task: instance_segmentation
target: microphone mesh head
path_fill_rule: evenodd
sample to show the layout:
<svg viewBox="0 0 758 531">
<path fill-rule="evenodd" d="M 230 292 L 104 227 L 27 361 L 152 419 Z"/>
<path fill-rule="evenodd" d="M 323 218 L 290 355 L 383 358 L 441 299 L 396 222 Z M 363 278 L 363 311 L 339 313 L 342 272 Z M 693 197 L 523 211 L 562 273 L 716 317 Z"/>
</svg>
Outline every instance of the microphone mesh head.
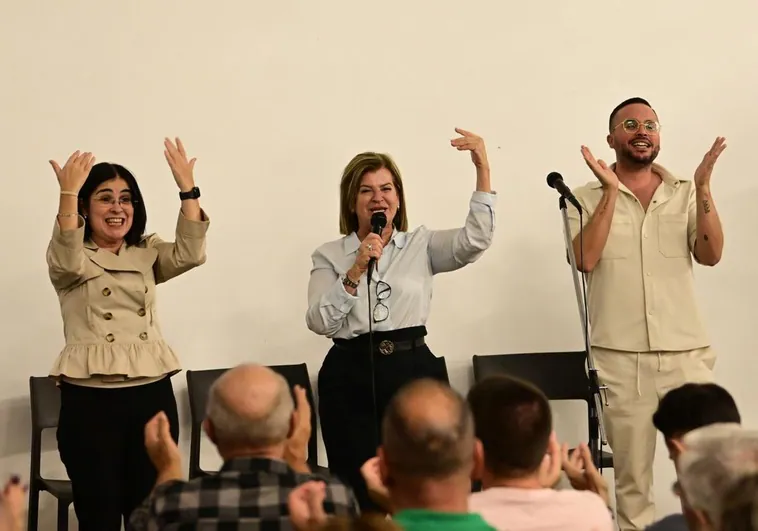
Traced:
<svg viewBox="0 0 758 531">
<path fill-rule="evenodd" d="M 558 180 L 562 180 L 562 177 L 560 173 L 556 172 L 551 172 L 547 177 L 547 183 L 550 187 L 555 188 L 555 184 Z"/>
<path fill-rule="evenodd" d="M 372 214 L 371 218 L 371 222 L 372 228 L 377 229 L 380 231 L 384 229 L 387 223 L 387 218 L 385 212 L 379 211 Z"/>
</svg>

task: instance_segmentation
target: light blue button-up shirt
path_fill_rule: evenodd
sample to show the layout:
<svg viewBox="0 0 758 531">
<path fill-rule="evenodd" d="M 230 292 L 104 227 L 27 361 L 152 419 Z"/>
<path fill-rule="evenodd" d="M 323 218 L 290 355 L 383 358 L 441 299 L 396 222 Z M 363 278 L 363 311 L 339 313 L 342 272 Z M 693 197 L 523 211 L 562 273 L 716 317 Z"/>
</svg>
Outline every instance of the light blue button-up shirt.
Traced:
<svg viewBox="0 0 758 531">
<path fill-rule="evenodd" d="M 471 197 L 469 211 L 464 227 L 445 230 L 430 230 L 423 225 L 410 232 L 393 232 L 390 242 L 385 247 L 371 278 L 371 311 L 377 302 L 376 293 L 377 283 L 383 281 L 391 287 L 390 297 L 382 301 L 390 309 L 388 319 L 372 324 L 374 332 L 386 331 L 425 325 L 429 314 L 432 291 L 432 278 L 434 274 L 456 270 L 477 260 L 491 244 L 494 235 L 496 194 L 476 191 Z M 311 255 L 313 264 L 308 290 L 307 326 L 315 333 L 332 338 L 349 339 L 368 332 L 370 314 L 365 273 L 355 295 L 348 294 L 342 283 L 342 277 L 354 264 L 360 243 L 356 232 L 324 244 Z"/>
</svg>

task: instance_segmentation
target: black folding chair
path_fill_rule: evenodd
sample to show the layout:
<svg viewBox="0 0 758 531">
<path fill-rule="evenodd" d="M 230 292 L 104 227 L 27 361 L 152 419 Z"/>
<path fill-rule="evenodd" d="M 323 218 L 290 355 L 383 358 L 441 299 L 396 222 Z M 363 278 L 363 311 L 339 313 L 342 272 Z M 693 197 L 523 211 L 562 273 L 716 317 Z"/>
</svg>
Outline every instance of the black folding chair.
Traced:
<svg viewBox="0 0 758 531">
<path fill-rule="evenodd" d="M 202 429 L 202 423 L 206 416 L 206 406 L 210 387 L 228 368 L 220 369 L 196 370 L 187 370 L 186 374 L 191 416 L 191 433 L 189 467 L 189 475 L 190 479 L 210 474 L 200 468 L 200 449 Z M 308 446 L 308 463 L 312 471 L 316 473 L 328 473 L 328 469 L 318 466 L 317 417 L 316 410 L 310 378 L 306 363 L 292 365 L 276 365 L 268 367 L 284 376 L 294 393 L 294 386 L 298 385 L 304 388 L 311 408 L 311 421 L 312 431 Z"/>
<path fill-rule="evenodd" d="M 31 444 L 31 457 L 28 514 L 28 531 L 34 531 L 38 530 L 39 495 L 42 490 L 48 492 L 57 499 L 57 531 L 67 531 L 69 507 L 73 502 L 72 488 L 69 480 L 58 480 L 43 478 L 40 472 L 41 465 L 42 433 L 45 429 L 58 427 L 60 409 L 61 405 L 60 392 L 55 381 L 49 377 L 34 377 L 30 378 L 30 397 L 32 429 Z"/>
<path fill-rule="evenodd" d="M 584 400 L 588 407 L 588 430 L 590 449 L 594 457 L 595 465 L 600 469 L 613 467 L 613 455 L 603 450 L 598 458 L 599 426 L 594 398 L 587 373 L 585 351 L 572 352 L 503 354 L 497 355 L 473 355 L 474 378 L 476 382 L 492 374 L 506 374 L 530 382 L 538 387 L 551 401 L 572 400 Z"/>
</svg>

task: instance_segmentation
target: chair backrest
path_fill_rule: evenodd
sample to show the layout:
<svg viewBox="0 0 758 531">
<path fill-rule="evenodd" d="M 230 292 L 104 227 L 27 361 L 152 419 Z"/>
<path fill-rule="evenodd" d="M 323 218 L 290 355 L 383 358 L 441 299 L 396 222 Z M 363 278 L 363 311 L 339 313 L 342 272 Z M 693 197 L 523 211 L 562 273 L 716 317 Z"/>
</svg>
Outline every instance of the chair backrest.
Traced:
<svg viewBox="0 0 758 531">
<path fill-rule="evenodd" d="M 57 428 L 58 424 L 61 404 L 60 391 L 54 379 L 46 376 L 33 376 L 29 378 L 30 392 L 31 424 L 31 466 L 30 475 L 33 481 L 39 478 L 42 440 L 42 430 L 50 428 Z"/>
<path fill-rule="evenodd" d="M 197 477 L 202 474 L 199 464 L 202 423 L 206 415 L 206 408 L 210 387 L 228 368 L 220 369 L 196 370 L 187 370 L 186 374 L 191 416 L 191 435 L 189 469 L 190 478 Z M 317 431 L 316 427 L 317 417 L 314 396 L 306 363 L 292 365 L 274 365 L 269 367 L 283 376 L 288 382 L 294 398 L 294 386 L 299 385 L 304 388 L 311 408 L 311 419 L 312 433 L 308 445 L 308 464 L 315 470 L 318 460 Z"/>
<path fill-rule="evenodd" d="M 592 399 L 590 387 L 590 381 L 587 374 L 586 355 L 584 351 L 573 351 L 571 352 L 548 352 L 490 355 L 474 355 L 473 360 L 474 377 L 476 382 L 487 376 L 495 374 L 505 374 L 528 381 L 540 388 L 550 400 L 584 400 L 589 403 Z"/>
</svg>

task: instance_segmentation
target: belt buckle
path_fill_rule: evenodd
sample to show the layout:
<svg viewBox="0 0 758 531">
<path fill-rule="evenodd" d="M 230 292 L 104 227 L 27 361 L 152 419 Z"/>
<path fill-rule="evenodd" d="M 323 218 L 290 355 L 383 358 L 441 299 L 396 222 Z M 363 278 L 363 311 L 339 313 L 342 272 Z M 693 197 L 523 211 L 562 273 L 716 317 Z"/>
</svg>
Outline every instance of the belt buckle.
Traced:
<svg viewBox="0 0 758 531">
<path fill-rule="evenodd" d="M 389 355 L 393 353 L 395 349 L 395 346 L 393 342 L 389 340 L 384 340 L 380 342 L 378 348 L 380 353 L 384 355 Z"/>
</svg>

